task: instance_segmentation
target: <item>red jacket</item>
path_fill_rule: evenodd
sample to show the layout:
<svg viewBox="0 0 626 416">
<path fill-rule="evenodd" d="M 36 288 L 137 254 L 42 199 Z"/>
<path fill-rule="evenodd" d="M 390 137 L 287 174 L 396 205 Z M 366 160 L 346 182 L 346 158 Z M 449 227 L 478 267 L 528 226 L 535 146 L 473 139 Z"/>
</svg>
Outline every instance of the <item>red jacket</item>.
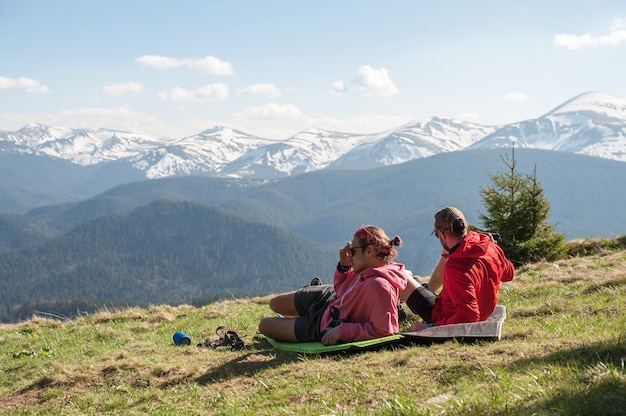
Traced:
<svg viewBox="0 0 626 416">
<path fill-rule="evenodd" d="M 432 313 L 433 325 L 476 322 L 486 320 L 494 310 L 498 300 L 498 292 L 501 281 L 511 281 L 514 276 L 514 267 L 497 244 L 491 241 L 490 237 L 481 233 L 470 231 L 464 238 L 457 249 L 450 254 L 443 256 L 448 258 L 443 270 L 443 288 L 441 292 L 436 298 Z"/>
<path fill-rule="evenodd" d="M 358 274 L 354 273 L 352 269 L 345 273 L 335 271 L 334 286 L 337 298 L 331 301 L 324 311 L 320 324 L 320 331 L 326 329 L 333 320 L 332 311 L 335 308 L 338 312 L 338 319 L 347 321 L 340 323 L 340 341 L 345 342 L 357 341 L 377 338 L 394 334 L 399 330 L 397 305 L 399 291 L 406 287 L 407 283 L 404 264 L 392 263 L 381 267 L 365 269 Z"/>
</svg>

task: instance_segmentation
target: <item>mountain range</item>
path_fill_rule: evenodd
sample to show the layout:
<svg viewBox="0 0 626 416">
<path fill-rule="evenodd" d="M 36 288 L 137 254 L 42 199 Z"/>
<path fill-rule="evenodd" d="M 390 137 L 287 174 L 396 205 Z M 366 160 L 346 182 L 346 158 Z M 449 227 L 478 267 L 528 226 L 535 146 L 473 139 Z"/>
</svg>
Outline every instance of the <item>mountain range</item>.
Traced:
<svg viewBox="0 0 626 416">
<path fill-rule="evenodd" d="M 294 289 L 308 282 L 314 273 L 329 280 L 338 250 L 360 225 L 375 224 L 404 239 L 398 259 L 419 275 L 429 274 L 442 248 L 430 235 L 434 212 L 446 204 L 461 207 L 471 225 L 480 226 L 480 214 L 485 212 L 480 191 L 490 180 L 490 173 L 505 169 L 502 159 L 512 155 L 512 142 L 519 172 L 535 172 L 550 203 L 550 223 L 568 239 L 583 237 L 609 237 L 624 234 L 626 195 L 620 190 L 626 177 L 624 100 L 604 94 L 588 93 L 572 99 L 539 118 L 496 128 L 436 117 L 411 123 L 391 131 L 372 136 L 310 130 L 283 141 L 260 139 L 222 126 L 187 138 L 165 142 L 128 133 L 30 125 L 18 131 L 0 133 L 0 280 L 5 300 L 0 303 L 0 319 L 19 319 L 47 302 L 44 310 L 59 312 L 78 307 L 78 299 L 90 304 L 112 302 L 199 302 L 232 293 L 244 296 Z"/>
<path fill-rule="evenodd" d="M 102 129 L 76 129 L 30 124 L 17 131 L 0 131 L 0 212 L 25 212 L 36 207 L 88 198 L 121 184 L 150 179 L 196 175 L 263 182 L 321 170 L 360 170 L 393 165 L 455 151 L 509 147 L 562 151 L 626 162 L 626 99 L 605 93 L 591 92 L 577 96 L 538 118 L 502 126 L 487 126 L 441 117 L 429 117 L 378 134 L 362 135 L 313 129 L 299 133 L 285 140 L 260 138 L 226 127 L 218 127 L 181 139 L 161 140 L 145 135 Z"/>
<path fill-rule="evenodd" d="M 325 169 L 363 169 L 396 164 L 445 152 L 472 149 L 508 147 L 529 148 L 570 152 L 626 162 L 626 99 L 605 93 L 591 92 L 577 96 L 538 118 L 501 126 L 489 126 L 442 117 L 428 117 L 376 134 L 357 134 L 312 129 L 304 131 L 284 140 L 261 138 L 228 127 L 218 126 L 195 135 L 178 139 L 162 140 L 145 135 L 102 129 L 76 129 L 30 124 L 17 131 L 0 131 L 0 154 L 28 154 L 65 160 L 80 166 L 102 166 L 113 163 L 136 171 L 145 178 L 151 179 L 195 174 L 222 177 L 264 179 L 272 179 Z"/>
<path fill-rule="evenodd" d="M 327 169 L 269 181 L 260 181 L 200 176 L 185 176 L 137 181 L 116 186 L 89 198 L 34 208 L 23 214 L 3 214 L 13 226 L 24 231 L 17 241 L 31 242 L 35 236 L 27 232 L 33 229 L 39 231 L 56 230 L 57 234 L 69 232 L 81 224 L 106 216 L 126 215 L 144 205 L 157 201 L 192 201 L 242 215 L 260 223 L 276 226 L 330 248 L 342 246 L 356 228 L 364 224 L 377 224 L 390 233 L 400 234 L 405 242 L 400 256 L 419 274 L 429 273 L 432 259 L 437 257 L 437 246 L 430 235 L 434 211 L 446 205 L 455 205 L 462 209 L 471 224 L 480 226 L 480 214 L 486 211 L 480 195 L 482 187 L 490 183 L 489 172 L 497 172 L 506 168 L 501 158 L 511 156 L 510 149 L 474 149 L 439 154 L 399 164 L 357 171 Z M 626 193 L 614 191 L 626 178 L 626 163 L 570 153 L 533 149 L 516 149 L 516 169 L 520 172 L 535 171 L 550 205 L 550 220 L 567 239 L 586 237 L 612 237 L 624 233 L 624 213 L 618 208 L 626 204 Z M 5 243 L 7 247 L 18 247 L 26 244 Z M 243 238 L 236 234 L 224 238 Z M 16 221 L 24 216 L 28 221 Z"/>
<path fill-rule="evenodd" d="M 107 305 L 165 302 L 202 304 L 203 300 L 227 297 L 237 292 L 238 296 L 254 296 L 299 288 L 316 275 L 329 282 L 339 249 L 360 225 L 379 224 L 390 236 L 401 235 L 403 242 L 397 259 L 418 275 L 429 275 L 442 249 L 431 234 L 434 212 L 446 204 L 462 208 L 470 224 L 480 227 L 480 214 L 486 212 L 479 192 L 489 181 L 489 172 L 497 172 L 504 167 L 501 159 L 511 155 L 511 149 L 475 149 L 444 153 L 399 164 L 357 171 L 324 169 L 271 181 L 258 181 L 200 176 L 183 176 L 139 181 L 119 185 L 86 199 L 35 208 L 23 214 L 0 212 L 0 321 L 24 319 L 37 310 L 66 315 Z M 619 190 L 626 176 L 626 163 L 595 157 L 537 149 L 516 149 L 514 155 L 519 172 L 535 171 L 550 204 L 550 223 L 569 240 L 581 237 L 610 237 L 626 234 L 622 207 L 626 205 L 626 194 Z"/>
</svg>

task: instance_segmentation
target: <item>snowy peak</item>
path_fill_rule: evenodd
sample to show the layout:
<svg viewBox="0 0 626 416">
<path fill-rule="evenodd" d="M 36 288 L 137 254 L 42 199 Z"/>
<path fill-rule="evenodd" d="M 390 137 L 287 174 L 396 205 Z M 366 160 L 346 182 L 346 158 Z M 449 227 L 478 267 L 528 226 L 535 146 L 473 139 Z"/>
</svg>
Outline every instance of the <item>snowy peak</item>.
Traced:
<svg viewBox="0 0 626 416">
<path fill-rule="evenodd" d="M 310 129 L 299 133 L 283 141 L 267 144 L 243 155 L 224 168 L 222 174 L 226 176 L 247 176 L 273 178 L 303 173 L 323 169 L 340 156 L 351 149 L 367 136 L 314 129 Z"/>
<path fill-rule="evenodd" d="M 626 119 L 626 99 L 605 93 L 597 92 L 588 92 L 575 97 L 554 109 L 544 116 L 555 116 L 560 114 L 577 113 L 583 113 L 596 114 L 608 117 L 622 120 Z"/>
<path fill-rule="evenodd" d="M 469 148 L 486 148 L 509 147 L 514 143 L 519 147 L 571 152 L 621 161 L 626 161 L 626 103 L 625 99 L 602 93 L 586 93 L 573 98 L 540 118 L 507 125 L 488 135 L 474 144 Z"/>
<path fill-rule="evenodd" d="M 443 152 L 461 150 L 488 134 L 494 131 L 495 127 L 486 126 L 440 117 L 429 117 L 406 124 L 397 129 L 382 134 L 371 136 L 369 140 L 363 140 L 351 150 L 331 164 L 331 168 L 360 169 L 396 164 L 419 158 L 427 157 Z"/>
<path fill-rule="evenodd" d="M 7 140 L 12 142 L 18 146 L 24 146 L 30 148 L 36 148 L 50 141 L 54 141 L 61 137 L 71 134 L 72 130 L 67 128 L 47 126 L 34 123 L 30 123 L 16 132 L 7 134 Z"/>
<path fill-rule="evenodd" d="M 101 129 L 96 130 L 88 129 L 74 129 L 52 126 L 47 126 L 31 123 L 16 132 L 10 133 L 0 139 L 12 142 L 24 152 L 42 154 L 57 158 L 69 160 L 75 164 L 84 165 L 90 165 L 120 159 L 139 154 L 154 145 L 155 141 L 144 135 L 121 132 L 113 130 Z"/>
<path fill-rule="evenodd" d="M 64 159 L 80 165 L 91 165 L 113 162 L 125 163 L 141 171 L 149 178 L 199 174 L 213 176 L 271 179 L 329 168 L 336 169 L 364 169 L 401 163 L 441 153 L 468 149 L 509 147 L 514 143 L 520 147 L 572 152 L 626 162 L 626 99 L 599 92 L 591 92 L 577 96 L 538 118 L 502 126 L 488 126 L 442 117 L 423 118 L 383 132 L 365 135 L 315 129 L 305 130 L 285 140 L 272 140 L 255 136 L 225 126 L 217 126 L 195 135 L 176 139 L 158 140 L 145 135 L 105 129 L 76 129 L 30 124 L 15 132 L 0 131 L 0 153 L 30 153 Z"/>
<path fill-rule="evenodd" d="M 463 149 L 495 130 L 494 126 L 486 126 L 464 121 L 457 120 L 443 117 L 428 117 L 406 125 L 395 131 L 394 134 L 401 137 L 410 138 L 415 144 L 434 145 L 447 151 L 454 151 Z"/>
<path fill-rule="evenodd" d="M 273 141 L 261 138 L 230 128 L 218 126 L 198 134 L 162 144 L 146 153 L 135 162 L 134 167 L 146 172 L 147 178 L 154 178 L 194 174 L 208 174 L 217 176 L 227 164 L 247 153 Z"/>
</svg>

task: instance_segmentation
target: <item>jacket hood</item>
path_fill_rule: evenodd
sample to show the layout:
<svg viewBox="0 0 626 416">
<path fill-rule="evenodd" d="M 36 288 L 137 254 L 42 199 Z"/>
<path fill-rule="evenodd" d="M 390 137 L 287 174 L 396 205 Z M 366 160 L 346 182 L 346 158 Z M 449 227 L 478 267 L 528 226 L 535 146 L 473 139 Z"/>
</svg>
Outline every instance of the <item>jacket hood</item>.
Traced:
<svg viewBox="0 0 626 416">
<path fill-rule="evenodd" d="M 364 279 L 374 276 L 375 277 L 383 277 L 395 288 L 402 290 L 406 288 L 407 284 L 406 270 L 404 264 L 393 262 L 387 265 L 379 267 L 365 269 L 359 275 Z"/>
<path fill-rule="evenodd" d="M 477 258 L 483 256 L 487 251 L 491 240 L 489 236 L 478 232 L 470 231 L 463 239 L 457 249 L 446 257 L 451 258 Z"/>
</svg>

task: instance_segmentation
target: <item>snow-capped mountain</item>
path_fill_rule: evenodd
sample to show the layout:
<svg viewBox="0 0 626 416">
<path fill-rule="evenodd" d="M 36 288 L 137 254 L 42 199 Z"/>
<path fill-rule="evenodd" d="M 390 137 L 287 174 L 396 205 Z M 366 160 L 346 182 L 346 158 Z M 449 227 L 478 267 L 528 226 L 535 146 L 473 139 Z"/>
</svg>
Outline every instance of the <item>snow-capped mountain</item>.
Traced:
<svg viewBox="0 0 626 416">
<path fill-rule="evenodd" d="M 15 132 L 0 132 L 0 151 L 22 153 L 30 153 L 68 160 L 76 164 L 86 166 L 121 160 L 125 160 L 132 164 L 135 168 L 144 172 L 147 178 L 156 178 L 197 173 L 216 174 L 226 165 L 249 151 L 273 142 L 232 129 L 221 127 L 210 129 L 196 135 L 167 141 L 158 140 L 145 135 L 102 129 L 73 129 L 35 124 L 30 124 Z"/>
<path fill-rule="evenodd" d="M 361 142 L 371 140 L 370 136 L 327 131 L 316 129 L 311 129 L 299 133 L 283 141 L 271 143 L 246 153 L 226 166 L 220 173 L 224 176 L 275 178 L 323 169 L 339 157 L 352 149 Z"/>
<path fill-rule="evenodd" d="M 226 165 L 251 151 L 273 142 L 272 140 L 265 139 L 250 135 L 240 131 L 223 127 L 216 127 L 193 136 L 186 137 L 182 139 L 160 144 L 156 147 L 138 156 L 132 165 L 145 172 L 148 178 L 153 178 L 195 174 L 207 174 L 218 175 Z"/>
<path fill-rule="evenodd" d="M 0 148 L 11 149 L 15 152 L 41 154 L 70 161 L 83 166 L 139 156 L 159 145 L 158 141 L 150 138 L 149 136 L 104 129 L 73 129 L 40 125 L 41 124 L 29 124 L 16 132 L 0 132 L 0 143 L 4 142 L 5 146 Z"/>
<path fill-rule="evenodd" d="M 280 141 L 262 138 L 226 127 L 217 127 L 189 137 L 164 141 L 144 135 L 104 129 L 75 129 L 30 124 L 15 132 L 0 131 L 0 153 L 25 153 L 43 155 L 67 160 L 79 165 L 95 165 L 116 161 L 128 163 L 150 178 L 197 174 L 216 176 L 256 178 L 276 178 L 328 168 L 339 169 L 363 169 L 400 163 L 445 152 L 468 149 L 509 147 L 514 143 L 519 147 L 544 149 L 577 153 L 626 162 L 626 99 L 608 94 L 592 92 L 577 96 L 541 117 L 501 126 L 488 126 L 440 117 L 424 118 L 384 132 L 366 135 L 310 129 Z"/>
<path fill-rule="evenodd" d="M 587 93 L 578 96 L 568 101 L 541 117 L 536 119 L 510 124 L 499 129 L 473 144 L 468 148 L 486 148 L 509 147 L 514 143 L 517 147 L 542 149 L 569 152 L 622 161 L 626 161 L 626 99 L 602 93 Z"/>
<path fill-rule="evenodd" d="M 401 163 L 414 159 L 428 157 L 442 152 L 462 150 L 496 129 L 495 127 L 487 126 L 440 117 L 429 117 L 404 125 L 397 129 L 377 135 L 371 136 L 369 140 L 362 140 L 353 148 L 330 164 L 328 167 L 342 169 L 362 169 Z"/>
</svg>

